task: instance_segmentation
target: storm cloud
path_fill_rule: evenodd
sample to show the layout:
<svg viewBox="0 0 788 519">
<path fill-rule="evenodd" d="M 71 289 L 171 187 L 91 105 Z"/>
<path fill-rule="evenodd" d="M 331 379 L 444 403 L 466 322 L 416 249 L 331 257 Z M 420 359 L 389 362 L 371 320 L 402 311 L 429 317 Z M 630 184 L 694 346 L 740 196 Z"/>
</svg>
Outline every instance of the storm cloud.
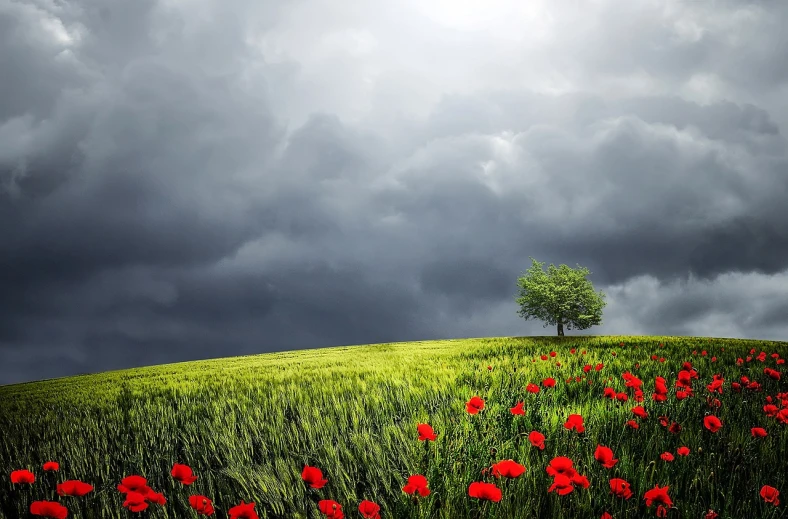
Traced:
<svg viewBox="0 0 788 519">
<path fill-rule="evenodd" d="M 315 0 L 212 2 L 205 0 L 84 0 L 65 2 L 0 0 L 0 384 L 170 362 L 326 346 L 443 338 L 554 334 L 554 330 L 516 316 L 516 278 L 530 266 L 529 256 L 548 263 L 588 266 L 591 281 L 608 296 L 602 325 L 580 333 L 701 335 L 774 339 L 788 338 L 788 58 L 788 6 L 778 2 L 590 2 L 580 8 L 568 0 L 534 2 L 453 0 L 345 3 Z"/>
</svg>

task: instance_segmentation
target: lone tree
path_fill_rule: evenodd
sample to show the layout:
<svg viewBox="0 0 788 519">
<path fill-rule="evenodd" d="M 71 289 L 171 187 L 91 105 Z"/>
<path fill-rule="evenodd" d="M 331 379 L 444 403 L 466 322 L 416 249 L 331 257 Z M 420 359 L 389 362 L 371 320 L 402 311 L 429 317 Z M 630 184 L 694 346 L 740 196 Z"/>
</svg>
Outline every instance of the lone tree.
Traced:
<svg viewBox="0 0 788 519">
<path fill-rule="evenodd" d="M 602 309 L 605 305 L 603 292 L 595 293 L 591 282 L 584 278 L 591 273 L 587 268 L 581 267 L 574 269 L 562 264 L 557 268 L 550 263 L 546 274 L 543 270 L 543 264 L 530 257 L 533 266 L 517 281 L 520 290 L 516 301 L 521 307 L 517 314 L 526 319 L 533 318 L 546 321 L 545 328 L 549 325 L 557 325 L 557 336 L 565 336 L 563 327 L 566 323 L 568 329 L 582 330 L 601 323 Z"/>
</svg>

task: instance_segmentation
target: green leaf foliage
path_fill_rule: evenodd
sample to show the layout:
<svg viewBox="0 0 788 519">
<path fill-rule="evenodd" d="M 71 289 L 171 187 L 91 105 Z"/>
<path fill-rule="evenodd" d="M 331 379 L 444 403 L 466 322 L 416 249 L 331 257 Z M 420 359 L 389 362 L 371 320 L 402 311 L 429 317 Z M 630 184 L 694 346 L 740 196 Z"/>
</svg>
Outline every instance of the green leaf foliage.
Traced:
<svg viewBox="0 0 788 519">
<path fill-rule="evenodd" d="M 533 265 L 517 281 L 519 291 L 516 301 L 520 308 L 517 313 L 526 320 L 533 319 L 545 321 L 545 326 L 566 325 L 568 329 L 582 330 L 601 324 L 602 310 L 605 304 L 603 292 L 595 293 L 590 281 L 585 278 L 591 273 L 587 268 L 578 266 L 575 270 L 563 264 L 557 267 L 550 263 L 546 273 L 543 268 L 543 264 L 530 257 Z"/>
</svg>

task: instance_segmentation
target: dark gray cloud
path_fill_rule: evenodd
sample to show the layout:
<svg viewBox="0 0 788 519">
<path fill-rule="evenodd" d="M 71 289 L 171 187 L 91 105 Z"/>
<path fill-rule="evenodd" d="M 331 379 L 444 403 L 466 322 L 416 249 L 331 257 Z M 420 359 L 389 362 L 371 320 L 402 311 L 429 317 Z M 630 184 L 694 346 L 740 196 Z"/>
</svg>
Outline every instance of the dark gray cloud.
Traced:
<svg viewBox="0 0 788 519">
<path fill-rule="evenodd" d="M 0 287 L 0 384 L 159 363 L 323 346 L 456 337 L 555 333 L 516 316 L 516 279 L 530 264 L 529 255 L 549 263 L 589 266 L 595 286 L 608 294 L 603 325 L 582 333 L 670 334 L 784 338 L 788 258 L 788 180 L 786 43 L 780 23 L 787 21 L 785 5 L 759 2 L 632 4 L 597 2 L 580 11 L 570 2 L 461 2 L 337 5 L 326 0 L 234 3 L 231 11 L 206 1 L 0 2 Z"/>
</svg>

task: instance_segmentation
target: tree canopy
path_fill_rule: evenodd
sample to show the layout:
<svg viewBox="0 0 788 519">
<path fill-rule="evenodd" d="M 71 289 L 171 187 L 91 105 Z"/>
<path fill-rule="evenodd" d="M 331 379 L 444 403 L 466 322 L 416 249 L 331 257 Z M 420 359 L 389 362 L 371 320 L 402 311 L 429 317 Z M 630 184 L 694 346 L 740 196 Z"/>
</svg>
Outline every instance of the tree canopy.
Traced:
<svg viewBox="0 0 788 519">
<path fill-rule="evenodd" d="M 564 324 L 570 329 L 582 330 L 601 323 L 602 311 L 605 304 L 603 292 L 595 293 L 592 284 L 585 277 L 592 273 L 586 268 L 579 266 L 573 269 L 563 264 L 558 267 L 550 264 L 546 273 L 543 269 L 543 264 L 530 257 L 533 265 L 517 281 L 520 290 L 516 301 L 520 307 L 517 314 L 528 320 L 532 318 L 545 321 L 545 327 L 552 325 L 557 327 L 558 336 L 564 336 Z"/>
</svg>

